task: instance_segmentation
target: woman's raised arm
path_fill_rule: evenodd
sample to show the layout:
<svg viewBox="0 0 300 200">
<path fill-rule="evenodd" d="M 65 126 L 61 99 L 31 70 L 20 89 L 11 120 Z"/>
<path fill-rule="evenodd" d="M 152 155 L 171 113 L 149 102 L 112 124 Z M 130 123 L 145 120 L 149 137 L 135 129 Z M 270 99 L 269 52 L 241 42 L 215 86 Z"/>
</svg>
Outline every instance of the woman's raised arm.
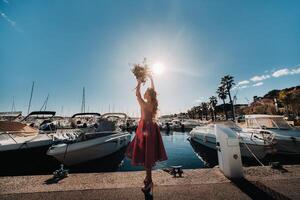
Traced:
<svg viewBox="0 0 300 200">
<path fill-rule="evenodd" d="M 155 90 L 154 83 L 152 75 L 149 75 L 149 77 L 151 84 L 151 88 Z"/>
<path fill-rule="evenodd" d="M 138 101 L 141 106 L 145 104 L 145 102 L 142 98 L 140 91 L 141 82 L 139 79 L 138 82 L 136 89 L 136 93 L 137 99 Z"/>
</svg>

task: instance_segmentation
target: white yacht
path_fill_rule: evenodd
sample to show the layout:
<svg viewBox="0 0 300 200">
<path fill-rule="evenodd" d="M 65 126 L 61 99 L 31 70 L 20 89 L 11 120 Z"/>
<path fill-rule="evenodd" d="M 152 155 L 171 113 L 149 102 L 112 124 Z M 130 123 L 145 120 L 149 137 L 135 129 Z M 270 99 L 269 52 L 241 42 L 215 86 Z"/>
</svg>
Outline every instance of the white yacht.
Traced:
<svg viewBox="0 0 300 200">
<path fill-rule="evenodd" d="M 258 115 L 252 114 L 254 115 L 245 115 L 245 127 L 242 129 L 246 132 L 249 132 L 258 135 L 268 142 L 273 144 L 275 149 L 276 149 L 278 154 L 285 155 L 293 155 L 300 156 L 300 131 L 292 127 L 284 120 L 283 116 L 275 115 Z"/>
<path fill-rule="evenodd" d="M 203 124 L 201 121 L 193 119 L 183 119 L 181 123 L 182 124 L 183 124 L 185 128 L 190 129 L 192 129 L 198 126 L 204 125 Z"/>
<path fill-rule="evenodd" d="M 44 117 L 50 112 L 41 111 L 43 112 L 32 112 L 20 122 L 14 121 L 0 121 L 0 146 L 1 168 L 6 171 L 13 167 L 17 170 L 21 169 L 26 165 L 46 165 L 54 160 L 52 158 L 46 155 L 48 148 L 55 143 L 63 140 L 67 140 L 71 137 L 76 137 L 77 132 L 67 133 L 58 133 L 54 130 L 50 120 Z M 38 118 L 35 121 L 33 117 L 34 116 Z"/>
<path fill-rule="evenodd" d="M 53 156 L 55 158 L 60 162 L 68 166 L 74 166 L 97 160 L 114 153 L 126 146 L 130 143 L 131 139 L 131 135 L 127 131 L 123 131 L 120 127 L 127 119 L 127 115 L 122 113 L 108 113 L 103 115 L 102 115 L 98 122 L 98 126 L 96 130 L 91 132 L 84 132 L 77 137 L 70 141 L 51 146 L 47 151 L 47 155 Z M 116 117 L 120 115 L 124 115 L 125 119 L 121 119 L 121 117 Z"/>
<path fill-rule="evenodd" d="M 71 118 L 71 127 L 74 128 L 93 128 L 93 127 L 97 128 L 98 125 L 97 122 L 101 116 L 101 114 L 99 113 L 75 113 Z"/>
<path fill-rule="evenodd" d="M 240 148 L 242 157 L 248 159 L 255 159 L 254 157 L 255 155 L 258 159 L 262 159 L 265 158 L 267 154 L 272 152 L 273 150 L 272 145 L 269 145 L 271 144 L 265 142 L 261 135 L 255 134 L 250 134 L 246 132 L 242 131 L 242 129 L 233 122 L 229 121 L 225 121 L 227 122 L 217 122 L 223 124 L 227 126 L 233 130 L 236 134 L 237 138 L 239 138 L 240 142 Z M 205 126 L 199 126 L 193 129 L 190 133 L 190 138 L 197 143 L 214 150 L 217 150 L 216 145 L 216 137 L 214 129 L 214 124 L 216 123 L 212 123 Z"/>
</svg>

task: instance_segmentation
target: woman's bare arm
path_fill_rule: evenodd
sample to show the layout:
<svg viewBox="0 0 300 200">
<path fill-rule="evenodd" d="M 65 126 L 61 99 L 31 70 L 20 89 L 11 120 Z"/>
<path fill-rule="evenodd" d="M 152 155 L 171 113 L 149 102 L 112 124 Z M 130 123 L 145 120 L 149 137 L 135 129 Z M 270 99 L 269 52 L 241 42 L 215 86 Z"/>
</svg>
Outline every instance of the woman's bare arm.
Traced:
<svg viewBox="0 0 300 200">
<path fill-rule="evenodd" d="M 149 77 L 151 84 L 151 88 L 155 90 L 154 83 L 152 75 L 149 75 Z"/>
<path fill-rule="evenodd" d="M 141 81 L 138 80 L 138 83 L 136 89 L 136 93 L 137 99 L 139 103 L 141 106 L 145 104 L 145 102 L 142 98 L 140 91 Z"/>
</svg>

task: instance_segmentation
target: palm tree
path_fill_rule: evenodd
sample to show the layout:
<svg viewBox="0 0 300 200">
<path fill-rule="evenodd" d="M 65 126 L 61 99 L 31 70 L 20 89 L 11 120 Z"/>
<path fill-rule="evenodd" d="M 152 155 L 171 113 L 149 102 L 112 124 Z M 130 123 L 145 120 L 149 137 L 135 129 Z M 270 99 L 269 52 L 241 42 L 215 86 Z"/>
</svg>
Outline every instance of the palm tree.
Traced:
<svg viewBox="0 0 300 200">
<path fill-rule="evenodd" d="M 227 99 L 227 94 L 224 87 L 221 85 L 220 85 L 217 90 L 216 93 L 217 93 L 219 98 L 223 101 L 223 109 L 225 116 L 226 121 L 228 119 L 227 112 L 226 108 L 225 107 L 226 104 L 225 103 L 226 97 Z"/>
<path fill-rule="evenodd" d="M 222 77 L 221 82 L 221 84 L 224 88 L 229 97 L 230 102 L 232 111 L 233 120 L 235 120 L 234 107 L 230 91 L 235 84 L 234 81 L 234 77 L 229 75 L 225 75 L 227 76 Z"/>
<path fill-rule="evenodd" d="M 206 120 L 209 118 L 207 118 L 208 112 L 208 104 L 206 102 L 202 102 L 200 106 L 201 106 L 202 112 L 205 116 Z"/>
<path fill-rule="evenodd" d="M 202 122 L 203 118 L 202 115 L 203 115 L 201 107 L 201 105 L 199 106 L 197 106 L 195 112 L 196 110 L 197 115 L 198 113 L 198 118 L 200 118 Z"/>
<path fill-rule="evenodd" d="M 217 98 L 215 96 L 211 96 L 209 99 L 209 103 L 212 113 L 212 118 L 215 122 L 216 118 L 215 107 L 216 107 L 217 103 Z"/>
</svg>

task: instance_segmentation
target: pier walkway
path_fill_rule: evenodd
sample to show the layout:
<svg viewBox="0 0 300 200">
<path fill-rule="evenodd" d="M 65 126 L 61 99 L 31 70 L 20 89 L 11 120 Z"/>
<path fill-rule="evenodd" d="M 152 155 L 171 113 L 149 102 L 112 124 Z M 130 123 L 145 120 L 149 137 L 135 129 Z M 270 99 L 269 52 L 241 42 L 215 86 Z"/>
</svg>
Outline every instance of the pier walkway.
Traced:
<svg viewBox="0 0 300 200">
<path fill-rule="evenodd" d="M 154 188 L 154 199 L 178 200 L 182 199 L 186 200 L 191 199 L 263 199 L 300 199 L 300 165 L 286 165 L 283 170 L 274 170 L 269 167 L 250 167 L 244 168 L 245 176 L 245 180 L 229 180 L 220 172 L 218 168 L 189 170 L 184 170 L 183 178 L 175 178 L 160 169 L 153 172 Z M 140 189 L 144 176 L 144 172 L 113 172 L 111 173 L 99 173 L 71 174 L 66 178 L 54 184 L 51 175 L 26 176 L 4 177 L 0 177 L 0 199 L 6 200 L 11 199 L 62 199 L 101 199 L 105 200 L 116 199 L 128 199 L 132 200 L 139 199 L 145 199 Z"/>
</svg>

